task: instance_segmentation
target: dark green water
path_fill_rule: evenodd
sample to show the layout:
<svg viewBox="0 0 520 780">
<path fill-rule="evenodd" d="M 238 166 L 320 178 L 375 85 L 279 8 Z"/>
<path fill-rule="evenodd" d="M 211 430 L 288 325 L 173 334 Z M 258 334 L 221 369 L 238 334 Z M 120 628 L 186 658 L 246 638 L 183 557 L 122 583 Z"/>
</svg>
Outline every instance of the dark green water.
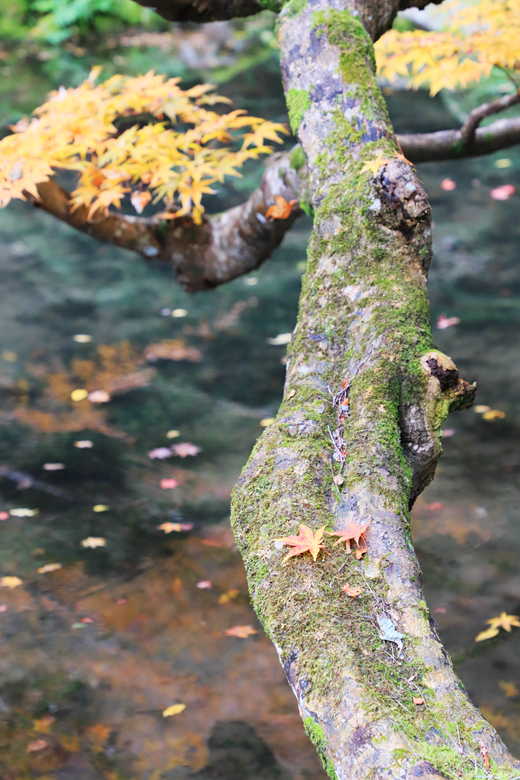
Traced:
<svg viewBox="0 0 520 780">
<path fill-rule="evenodd" d="M 169 269 L 97 243 L 19 202 L 1 212 L 0 451 L 0 511 L 37 508 L 38 514 L 1 520 L 0 576 L 20 577 L 22 585 L 0 589 L 0 773 L 7 780 L 31 778 L 169 780 L 192 777 L 319 779 L 324 776 L 270 642 L 263 635 L 248 601 L 243 571 L 228 526 L 230 491 L 266 419 L 274 415 L 282 393 L 284 348 L 266 340 L 293 329 L 310 222 L 300 222 L 261 271 L 211 293 L 189 297 L 174 285 Z M 520 756 L 520 676 L 520 628 L 477 646 L 473 637 L 498 613 L 519 614 L 520 595 L 518 339 L 520 335 L 519 194 L 503 202 L 491 199 L 490 190 L 502 184 L 518 185 L 520 154 L 514 149 L 484 160 L 421 166 L 420 171 L 434 209 L 435 256 L 429 284 L 433 323 L 441 315 L 460 318 L 460 324 L 435 332 L 437 346 L 455 359 L 465 379 L 478 382 L 478 403 L 505 412 L 505 418 L 488 421 L 473 411 L 457 414 L 446 422 L 445 452 L 436 478 L 413 510 L 413 536 L 424 572 L 426 599 L 469 693 Z M 397 130 L 435 129 L 453 123 L 440 104 L 421 95 L 389 95 Z M 272 64 L 245 73 L 238 84 L 246 105 L 277 119 L 284 109 Z M 196 456 L 149 459 L 148 451 L 186 441 L 202 449 Z M 83 387 L 111 392 L 108 403 L 73 402 L 69 392 Z M 258 632 L 243 640 L 222 633 L 235 625 L 250 625 Z M 146 360 L 165 339 L 175 360 Z M 240 189 L 226 189 L 215 207 L 240 200 Z M 162 531 L 160 524 L 193 523 L 191 531 Z M 186 709 L 166 719 L 161 713 L 175 703 Z M 105 539 L 104 547 L 82 547 L 88 537 Z M 61 569 L 39 574 L 37 568 L 60 562 Z M 451 192 L 440 187 L 446 177 L 457 183 Z M 177 488 L 160 488 L 163 479 L 176 479 Z M 85 344 L 73 340 L 78 333 L 92 336 Z M 43 465 L 58 463 L 65 468 L 48 472 Z M 165 310 L 186 310 L 185 316 L 174 317 Z M 241 187 L 253 186 L 254 171 Z M 510 167 L 495 167 L 503 159 L 511 160 Z"/>
</svg>

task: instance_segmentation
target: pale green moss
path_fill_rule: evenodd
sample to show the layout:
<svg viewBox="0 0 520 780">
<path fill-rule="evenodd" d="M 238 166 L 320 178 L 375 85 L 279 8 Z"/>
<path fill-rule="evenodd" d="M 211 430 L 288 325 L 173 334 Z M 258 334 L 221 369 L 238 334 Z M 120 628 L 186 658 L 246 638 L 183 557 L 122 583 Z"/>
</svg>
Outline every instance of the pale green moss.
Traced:
<svg viewBox="0 0 520 780">
<path fill-rule="evenodd" d="M 321 759 L 326 772 L 332 780 L 337 780 L 337 776 L 332 762 L 327 755 L 327 742 L 323 730 L 320 725 L 315 722 L 313 718 L 309 716 L 303 719 L 303 724 L 308 735 L 315 747 Z"/>
</svg>

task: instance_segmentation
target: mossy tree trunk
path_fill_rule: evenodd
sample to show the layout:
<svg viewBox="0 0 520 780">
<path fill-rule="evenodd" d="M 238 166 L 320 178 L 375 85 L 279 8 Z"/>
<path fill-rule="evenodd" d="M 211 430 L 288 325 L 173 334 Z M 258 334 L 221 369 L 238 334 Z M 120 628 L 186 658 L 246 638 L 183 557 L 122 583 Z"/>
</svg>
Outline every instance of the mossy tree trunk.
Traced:
<svg viewBox="0 0 520 780">
<path fill-rule="evenodd" d="M 254 608 L 277 649 L 307 730 L 332 778 L 411 778 L 443 771 L 452 778 L 485 776 L 481 745 L 488 749 L 492 777 L 510 778 L 520 770 L 498 736 L 470 702 L 437 635 L 420 589 L 420 570 L 410 541 L 409 510 L 415 498 L 432 477 L 440 451 L 440 424 L 450 411 L 472 405 L 475 389 L 461 380 L 451 359 L 433 349 L 426 283 L 431 254 L 431 215 L 426 195 L 411 166 L 400 155 L 376 80 L 371 38 L 380 27 L 377 5 L 349 0 L 290 0 L 280 15 L 279 33 L 283 74 L 291 120 L 307 157 L 310 193 L 315 216 L 297 323 L 289 351 L 284 400 L 275 421 L 261 437 L 234 493 L 232 523 L 245 562 Z M 353 522 L 368 523 L 367 554 L 359 561 L 340 544 L 314 562 L 309 554 L 281 563 L 285 551 L 275 539 L 298 533 L 299 523 L 338 531 Z M 339 416 L 331 398 L 350 383 L 350 415 Z M 349 598 L 342 589 L 347 584 L 364 590 L 358 598 Z M 363 171 L 363 165 L 381 156 L 382 165 Z"/>
</svg>

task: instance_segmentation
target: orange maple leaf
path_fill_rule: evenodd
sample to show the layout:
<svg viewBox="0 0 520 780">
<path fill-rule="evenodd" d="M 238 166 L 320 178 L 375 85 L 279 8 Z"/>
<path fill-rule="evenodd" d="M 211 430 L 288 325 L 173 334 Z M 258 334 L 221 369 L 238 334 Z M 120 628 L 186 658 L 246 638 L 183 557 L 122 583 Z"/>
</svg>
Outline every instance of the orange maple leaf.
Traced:
<svg viewBox="0 0 520 780">
<path fill-rule="evenodd" d="M 357 554 L 366 552 L 366 545 L 360 545 L 360 539 L 364 539 L 364 535 L 369 525 L 370 521 L 363 525 L 356 522 L 351 521 L 347 529 L 343 529 L 337 532 L 326 532 L 330 535 L 334 535 L 339 537 L 334 546 L 345 541 L 347 553 L 351 552 L 350 540 L 354 540 L 359 547 L 359 550 L 355 553 L 358 559 L 362 556 Z"/>
<path fill-rule="evenodd" d="M 323 537 L 325 526 L 319 529 L 314 533 L 308 526 L 301 524 L 299 530 L 300 534 L 275 540 L 293 548 L 284 558 L 282 562 L 286 561 L 291 557 L 303 554 L 305 552 L 311 552 L 315 562 L 320 550 L 325 550 L 325 546 L 321 544 Z"/>
<path fill-rule="evenodd" d="M 353 587 L 351 586 L 347 583 L 342 589 L 348 596 L 352 598 L 356 598 L 357 597 L 363 593 L 363 589 L 359 587 L 355 586 Z"/>
<path fill-rule="evenodd" d="M 292 200 L 288 202 L 281 196 L 275 196 L 276 205 L 271 206 L 267 211 L 265 216 L 271 220 L 269 221 L 274 221 L 274 219 L 287 219 L 290 215 L 293 207 L 297 202 L 297 200 Z"/>
<path fill-rule="evenodd" d="M 248 638 L 250 635 L 258 633 L 257 630 L 253 629 L 251 625 L 238 625 L 232 627 L 228 629 L 224 629 L 223 633 L 227 636 L 230 636 L 240 638 Z"/>
</svg>

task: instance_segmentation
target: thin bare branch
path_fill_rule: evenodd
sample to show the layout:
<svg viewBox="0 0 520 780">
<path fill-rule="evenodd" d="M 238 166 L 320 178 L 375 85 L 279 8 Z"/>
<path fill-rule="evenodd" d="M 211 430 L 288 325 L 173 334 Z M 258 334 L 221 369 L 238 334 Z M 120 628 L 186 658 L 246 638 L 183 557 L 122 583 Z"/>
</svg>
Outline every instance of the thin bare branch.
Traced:
<svg viewBox="0 0 520 780">
<path fill-rule="evenodd" d="M 264 216 L 269 207 L 275 204 L 275 197 L 283 197 L 286 201 L 299 200 L 306 195 L 306 167 L 296 170 L 291 166 L 292 152 L 275 154 L 267 161 L 266 168 L 260 187 L 243 203 L 218 215 L 204 219 L 201 225 L 196 225 L 191 218 L 185 217 L 167 221 L 158 217 L 146 218 L 111 212 L 105 216 L 88 219 L 87 209 L 83 207 L 71 212 L 70 194 L 52 180 L 38 186 L 39 200 L 25 193 L 30 202 L 77 229 L 101 241 L 111 243 L 137 253 L 147 260 L 158 260 L 171 264 L 178 282 L 189 292 L 208 290 L 255 270 L 272 254 L 294 222 L 303 213 L 298 204 L 287 219 L 270 220 Z"/>
<path fill-rule="evenodd" d="M 462 130 L 447 130 L 422 134 L 405 134 L 397 136 L 405 156 L 415 163 L 446 160 L 485 155 L 520 143 L 520 117 L 501 119 L 483 128 L 476 129 L 472 140 L 465 141 L 462 135 Z"/>
<path fill-rule="evenodd" d="M 474 138 L 476 129 L 484 118 L 500 112 L 520 103 L 520 91 L 515 94 L 504 96 L 494 101 L 483 104 L 471 111 L 466 121 L 460 129 L 461 137 L 465 143 L 471 143 Z"/>
</svg>

